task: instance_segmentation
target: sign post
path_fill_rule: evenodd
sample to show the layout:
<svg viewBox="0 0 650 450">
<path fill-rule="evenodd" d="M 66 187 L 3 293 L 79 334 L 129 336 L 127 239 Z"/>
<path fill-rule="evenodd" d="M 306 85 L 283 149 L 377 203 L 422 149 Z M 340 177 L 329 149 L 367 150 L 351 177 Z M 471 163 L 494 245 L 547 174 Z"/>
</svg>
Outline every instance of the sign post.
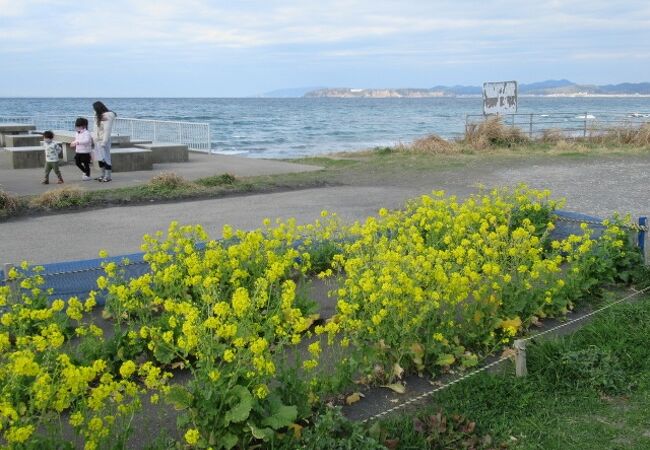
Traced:
<svg viewBox="0 0 650 450">
<path fill-rule="evenodd" d="M 483 85 L 483 114 L 488 115 L 497 114 L 495 115 L 512 114 L 517 113 L 517 105 L 518 101 L 517 94 L 518 87 L 516 81 L 506 81 L 502 82 L 485 82 Z"/>
</svg>

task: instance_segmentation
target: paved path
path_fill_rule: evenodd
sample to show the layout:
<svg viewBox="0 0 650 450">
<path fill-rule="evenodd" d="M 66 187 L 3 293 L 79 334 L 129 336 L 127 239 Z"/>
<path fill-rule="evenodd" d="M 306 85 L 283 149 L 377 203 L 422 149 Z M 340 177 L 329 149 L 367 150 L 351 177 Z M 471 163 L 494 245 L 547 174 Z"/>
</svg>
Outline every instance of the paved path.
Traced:
<svg viewBox="0 0 650 450">
<path fill-rule="evenodd" d="M 466 167 L 439 172 L 390 186 L 345 186 L 187 202 L 113 208 L 15 220 L 0 224 L 0 262 L 17 262 L 23 259 L 38 263 L 94 258 L 102 247 L 114 255 L 139 251 L 142 234 L 166 229 L 170 221 L 177 220 L 182 223 L 202 223 L 213 237 L 217 239 L 224 224 L 246 229 L 257 228 L 265 217 L 295 217 L 302 223 L 315 220 L 323 208 L 334 211 L 346 220 L 361 219 L 373 214 L 381 207 L 398 208 L 408 199 L 435 189 L 444 189 L 450 194 L 465 196 L 476 191 L 477 182 L 489 187 L 509 185 L 525 182 L 535 188 L 550 188 L 556 197 L 566 197 L 568 201 L 566 209 L 605 217 L 616 211 L 629 212 L 634 216 L 650 215 L 650 200 L 647 184 L 650 173 L 650 157 L 623 157 L 617 158 L 574 160 L 565 158 L 530 164 L 515 164 L 505 167 L 492 165 L 488 162 L 475 167 Z"/>
<path fill-rule="evenodd" d="M 282 161 L 247 158 L 215 154 L 211 155 L 200 153 L 190 152 L 189 161 L 182 163 L 176 163 L 154 164 L 154 171 L 117 172 L 113 174 L 113 181 L 109 184 L 100 183 L 93 181 L 81 182 L 81 173 L 74 163 L 65 164 L 61 168 L 66 187 L 74 185 L 86 189 L 93 190 L 131 186 L 144 183 L 154 176 L 162 172 L 173 172 L 180 176 L 191 180 L 204 177 L 229 173 L 238 177 L 245 177 L 314 171 L 322 169 L 317 166 L 291 163 Z M 20 195 L 39 194 L 58 186 L 56 184 L 44 185 L 39 184 L 43 177 L 43 169 L 39 168 L 31 169 L 0 169 L 0 185 L 5 190 Z M 50 177 L 50 183 L 56 182 L 56 176 L 51 172 Z M 98 175 L 97 169 L 93 169 L 90 175 L 94 177 Z"/>
</svg>

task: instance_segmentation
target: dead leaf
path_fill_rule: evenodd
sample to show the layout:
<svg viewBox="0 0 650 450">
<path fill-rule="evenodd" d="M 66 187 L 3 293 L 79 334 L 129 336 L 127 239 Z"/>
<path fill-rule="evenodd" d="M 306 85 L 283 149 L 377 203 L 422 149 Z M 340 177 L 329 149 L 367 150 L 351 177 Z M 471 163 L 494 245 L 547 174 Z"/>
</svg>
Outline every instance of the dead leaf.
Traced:
<svg viewBox="0 0 650 450">
<path fill-rule="evenodd" d="M 411 350 L 413 354 L 417 357 L 422 357 L 424 354 L 424 350 L 423 346 L 419 343 L 413 343 L 411 346 Z"/>
<path fill-rule="evenodd" d="M 398 448 L 400 440 L 398 439 L 386 439 L 383 443 L 383 445 L 387 448 L 391 450 L 394 450 Z"/>
<path fill-rule="evenodd" d="M 393 376 L 397 378 L 398 379 L 402 379 L 403 373 L 404 373 L 404 369 L 397 363 L 395 363 L 393 367 Z"/>
<path fill-rule="evenodd" d="M 501 355 L 501 358 L 514 358 L 516 355 L 516 350 L 513 348 L 508 348 L 504 350 Z"/>
<path fill-rule="evenodd" d="M 301 438 L 301 431 L 303 427 L 300 425 L 296 423 L 293 423 L 289 425 L 289 428 L 293 430 L 294 436 L 294 438 L 299 439 Z"/>
<path fill-rule="evenodd" d="M 390 384 L 382 386 L 390 389 L 399 394 L 403 394 L 407 391 L 404 385 L 399 383 L 392 383 L 394 384 Z"/>
<path fill-rule="evenodd" d="M 336 314 L 326 320 L 326 323 L 339 323 L 340 319 L 340 317 Z"/>
<path fill-rule="evenodd" d="M 351 405 L 361 400 L 361 399 L 364 395 L 358 392 L 353 393 L 348 396 L 347 396 L 345 401 L 347 405 Z"/>
<path fill-rule="evenodd" d="M 320 319 L 320 315 L 318 314 L 312 314 L 308 316 L 308 317 L 306 329 L 309 329 L 314 323 L 316 321 Z"/>
</svg>

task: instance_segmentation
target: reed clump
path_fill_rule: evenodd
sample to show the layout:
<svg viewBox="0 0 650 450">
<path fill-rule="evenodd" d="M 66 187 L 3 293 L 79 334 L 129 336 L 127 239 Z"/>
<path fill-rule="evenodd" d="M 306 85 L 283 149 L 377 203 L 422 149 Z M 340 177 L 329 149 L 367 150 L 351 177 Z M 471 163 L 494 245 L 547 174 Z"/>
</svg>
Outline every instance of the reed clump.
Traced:
<svg viewBox="0 0 650 450">
<path fill-rule="evenodd" d="M 626 126 L 614 127 L 603 130 L 592 130 L 590 134 L 586 139 L 591 143 L 606 145 L 627 145 L 641 147 L 645 147 L 650 146 L 650 122 L 639 126 Z"/>
<path fill-rule="evenodd" d="M 486 149 L 492 147 L 509 147 L 516 145 L 529 143 L 530 139 L 518 128 L 505 125 L 500 117 L 496 116 L 487 118 L 484 122 L 478 123 L 471 123 L 467 125 L 464 139 L 461 142 L 470 146 L 476 149 Z"/>
</svg>

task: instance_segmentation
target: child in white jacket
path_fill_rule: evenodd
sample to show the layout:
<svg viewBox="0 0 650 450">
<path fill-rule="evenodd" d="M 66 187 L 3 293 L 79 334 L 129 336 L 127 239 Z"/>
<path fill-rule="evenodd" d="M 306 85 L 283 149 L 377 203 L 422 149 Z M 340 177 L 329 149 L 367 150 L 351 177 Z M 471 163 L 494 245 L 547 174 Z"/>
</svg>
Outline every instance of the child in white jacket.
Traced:
<svg viewBox="0 0 650 450">
<path fill-rule="evenodd" d="M 117 115 L 112 111 L 110 111 L 102 102 L 98 101 L 92 104 L 96 114 L 95 155 L 102 173 L 96 180 L 102 182 L 110 182 L 112 178 L 112 167 L 110 150 L 111 148 L 111 136 L 114 121 Z"/>
<path fill-rule="evenodd" d="M 82 181 L 88 181 L 93 179 L 90 176 L 90 170 L 91 154 L 93 142 L 92 137 L 88 129 L 88 120 L 83 117 L 76 119 L 75 124 L 76 133 L 75 140 L 69 145 L 73 148 L 75 148 L 75 162 L 78 168 L 83 172 Z"/>
</svg>

